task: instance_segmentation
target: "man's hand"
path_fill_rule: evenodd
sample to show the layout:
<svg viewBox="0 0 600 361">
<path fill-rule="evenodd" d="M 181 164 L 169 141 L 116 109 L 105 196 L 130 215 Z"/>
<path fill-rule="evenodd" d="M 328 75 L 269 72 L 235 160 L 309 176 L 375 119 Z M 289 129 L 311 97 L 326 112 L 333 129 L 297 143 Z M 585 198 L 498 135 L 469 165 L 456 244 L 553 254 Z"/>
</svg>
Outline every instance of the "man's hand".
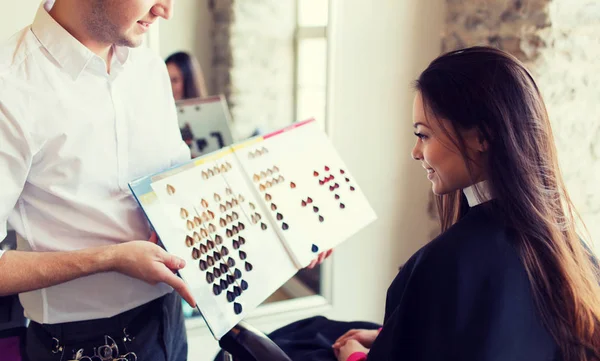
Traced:
<svg viewBox="0 0 600 361">
<path fill-rule="evenodd" d="M 333 249 L 330 249 L 330 250 L 323 252 L 320 253 L 317 258 L 316 258 L 305 268 L 311 269 L 322 263 L 333 253 Z"/>
<path fill-rule="evenodd" d="M 186 283 L 173 273 L 185 267 L 185 261 L 167 252 L 157 244 L 157 237 L 154 232 L 148 241 L 131 241 L 116 245 L 113 250 L 112 265 L 113 270 L 144 281 L 153 285 L 162 282 L 167 284 L 174 288 L 191 307 L 196 307 L 196 303 Z"/>
</svg>

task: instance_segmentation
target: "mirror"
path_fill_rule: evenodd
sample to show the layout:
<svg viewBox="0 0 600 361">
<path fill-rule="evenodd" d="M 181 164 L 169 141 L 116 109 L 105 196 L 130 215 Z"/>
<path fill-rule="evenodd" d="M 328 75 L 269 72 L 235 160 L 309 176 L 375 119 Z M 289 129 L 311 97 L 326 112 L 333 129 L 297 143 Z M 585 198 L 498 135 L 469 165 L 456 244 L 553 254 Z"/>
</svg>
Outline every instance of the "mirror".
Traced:
<svg viewBox="0 0 600 361">
<path fill-rule="evenodd" d="M 234 143 L 256 135 L 266 134 L 300 120 L 315 118 L 324 129 L 326 124 L 327 72 L 329 0 L 278 0 L 260 1 L 180 0 L 176 4 L 174 15 L 170 20 L 161 22 L 156 33 L 150 36 L 150 46 L 156 49 L 165 60 L 177 52 L 184 52 L 196 62 L 197 91 L 188 92 L 189 97 L 223 95 L 226 100 L 231 117 L 230 125 Z M 311 270 L 305 268 L 266 300 L 257 312 L 266 309 L 264 305 L 281 304 L 291 300 L 319 297 L 326 303 L 328 284 L 328 262 Z M 180 78 L 186 70 L 177 68 L 177 62 L 168 60 L 175 100 L 186 99 Z M 187 307 L 187 317 L 198 316 L 197 311 Z M 298 303 L 294 301 L 294 309 L 298 309 Z"/>
</svg>

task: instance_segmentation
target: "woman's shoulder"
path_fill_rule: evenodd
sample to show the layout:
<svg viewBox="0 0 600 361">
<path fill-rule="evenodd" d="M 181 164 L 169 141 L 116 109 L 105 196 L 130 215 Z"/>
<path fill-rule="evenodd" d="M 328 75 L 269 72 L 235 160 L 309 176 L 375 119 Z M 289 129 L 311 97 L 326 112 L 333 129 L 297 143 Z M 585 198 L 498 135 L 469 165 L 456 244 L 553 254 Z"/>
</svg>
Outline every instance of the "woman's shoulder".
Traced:
<svg viewBox="0 0 600 361">
<path fill-rule="evenodd" d="M 419 250 L 413 257 L 410 263 L 413 269 L 418 267 L 427 272 L 433 272 L 451 276 L 453 272 L 466 273 L 475 272 L 481 275 L 497 273 L 501 276 L 508 267 L 522 268 L 515 244 L 515 234 L 503 222 L 492 204 L 485 203 L 470 209 L 468 213 L 454 225 Z"/>
<path fill-rule="evenodd" d="M 530 299 L 530 288 L 526 271 L 515 246 L 515 237 L 492 210 L 480 206 L 472 208 L 459 222 L 416 252 L 404 265 L 388 289 L 386 308 L 386 318 L 390 316 L 402 302 L 404 297 L 411 294 L 423 299 L 448 300 L 450 304 L 458 299 L 473 299 L 487 295 L 494 295 L 498 301 L 506 297 L 516 297 L 523 300 Z M 471 307 L 464 304 L 459 307 Z"/>
</svg>

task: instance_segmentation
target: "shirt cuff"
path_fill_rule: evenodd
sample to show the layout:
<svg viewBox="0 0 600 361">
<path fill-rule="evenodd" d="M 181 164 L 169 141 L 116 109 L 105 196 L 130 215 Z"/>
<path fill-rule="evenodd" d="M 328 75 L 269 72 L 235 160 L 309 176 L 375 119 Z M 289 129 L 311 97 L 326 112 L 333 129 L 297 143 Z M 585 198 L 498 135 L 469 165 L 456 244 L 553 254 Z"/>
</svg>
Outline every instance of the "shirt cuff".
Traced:
<svg viewBox="0 0 600 361">
<path fill-rule="evenodd" d="M 4 250 L 0 250 L 0 259 L 5 251 Z"/>
<path fill-rule="evenodd" d="M 363 361 L 367 359 L 367 354 L 363 352 L 355 352 L 351 354 L 346 361 Z"/>
</svg>

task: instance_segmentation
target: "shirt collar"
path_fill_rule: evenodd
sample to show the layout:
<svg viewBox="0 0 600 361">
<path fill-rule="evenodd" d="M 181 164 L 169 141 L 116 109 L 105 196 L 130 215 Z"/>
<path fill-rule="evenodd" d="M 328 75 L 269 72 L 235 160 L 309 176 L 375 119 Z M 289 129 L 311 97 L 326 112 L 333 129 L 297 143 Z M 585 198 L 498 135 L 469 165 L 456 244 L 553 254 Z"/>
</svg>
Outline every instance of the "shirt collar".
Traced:
<svg viewBox="0 0 600 361">
<path fill-rule="evenodd" d="M 467 199 L 469 206 L 473 207 L 493 199 L 493 198 L 488 182 L 484 180 L 478 183 L 472 185 L 464 189 L 463 188 L 463 192 Z"/>
<path fill-rule="evenodd" d="M 35 18 L 31 27 L 33 33 L 47 51 L 72 78 L 76 80 L 90 63 L 104 64 L 103 60 L 82 44 L 65 29 L 52 18 L 49 12 L 54 4 L 54 0 L 44 0 L 38 9 Z M 113 54 L 111 68 L 111 72 L 120 66 L 124 66 L 128 59 L 129 51 L 128 47 L 113 46 Z M 98 59 L 92 62 L 94 58 Z"/>
</svg>

